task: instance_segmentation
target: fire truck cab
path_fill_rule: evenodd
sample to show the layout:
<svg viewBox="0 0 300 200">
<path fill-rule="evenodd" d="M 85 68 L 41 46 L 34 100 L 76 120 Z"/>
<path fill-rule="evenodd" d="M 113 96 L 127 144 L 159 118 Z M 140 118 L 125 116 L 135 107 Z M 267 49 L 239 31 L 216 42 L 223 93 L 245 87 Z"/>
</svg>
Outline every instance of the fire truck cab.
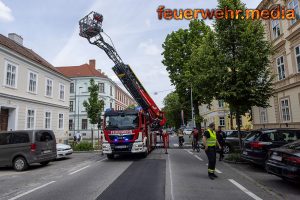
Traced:
<svg viewBox="0 0 300 200">
<path fill-rule="evenodd" d="M 114 158 L 114 154 L 141 154 L 146 157 L 149 151 L 151 151 L 152 145 L 154 142 L 154 138 L 156 138 L 156 132 L 150 130 L 148 123 L 149 121 L 148 117 L 141 108 L 134 108 L 136 109 L 120 110 L 107 109 L 104 114 L 103 129 L 104 136 L 103 139 L 103 152 L 110 159 Z"/>
</svg>

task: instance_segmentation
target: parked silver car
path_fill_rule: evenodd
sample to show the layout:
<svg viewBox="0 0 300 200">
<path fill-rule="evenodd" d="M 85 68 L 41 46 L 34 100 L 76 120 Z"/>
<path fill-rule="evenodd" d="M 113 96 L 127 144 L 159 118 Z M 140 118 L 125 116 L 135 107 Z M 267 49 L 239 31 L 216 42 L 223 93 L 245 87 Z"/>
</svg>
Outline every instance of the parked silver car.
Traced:
<svg viewBox="0 0 300 200">
<path fill-rule="evenodd" d="M 43 165 L 47 165 L 48 163 L 56 158 L 56 140 L 53 131 L 49 130 L 22 130 L 18 131 L 9 131 L 0 133 L 0 166 L 13 166 L 16 171 L 22 171 L 28 168 L 29 165 L 33 163 L 39 163 Z"/>
</svg>

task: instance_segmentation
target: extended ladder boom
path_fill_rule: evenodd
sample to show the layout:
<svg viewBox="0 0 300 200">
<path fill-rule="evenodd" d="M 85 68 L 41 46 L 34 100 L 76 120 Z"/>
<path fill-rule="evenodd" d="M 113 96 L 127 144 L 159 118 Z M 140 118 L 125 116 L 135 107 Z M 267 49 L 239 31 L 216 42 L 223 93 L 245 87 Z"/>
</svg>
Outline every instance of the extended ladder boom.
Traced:
<svg viewBox="0 0 300 200">
<path fill-rule="evenodd" d="M 166 122 L 164 115 L 157 106 L 153 100 L 147 92 L 132 70 L 129 65 L 125 65 L 120 57 L 116 51 L 111 45 L 106 42 L 101 34 L 103 32 L 102 25 L 103 20 L 103 16 L 95 12 L 91 12 L 86 16 L 79 21 L 80 29 L 80 36 L 87 38 L 90 43 L 97 46 L 102 49 L 115 64 L 113 70 L 127 90 L 142 108 L 145 111 L 149 114 L 152 120 L 152 128 L 158 128 L 164 125 Z"/>
</svg>

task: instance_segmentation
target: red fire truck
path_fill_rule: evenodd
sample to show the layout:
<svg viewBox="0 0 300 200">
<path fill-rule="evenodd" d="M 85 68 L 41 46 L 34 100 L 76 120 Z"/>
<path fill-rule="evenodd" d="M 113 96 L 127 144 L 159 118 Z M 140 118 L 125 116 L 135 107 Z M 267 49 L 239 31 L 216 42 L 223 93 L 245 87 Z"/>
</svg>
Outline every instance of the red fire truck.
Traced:
<svg viewBox="0 0 300 200">
<path fill-rule="evenodd" d="M 140 106 L 132 110 L 114 110 L 112 109 L 105 111 L 103 127 L 103 153 L 107 154 L 107 158 L 113 158 L 115 154 L 132 153 L 140 153 L 146 156 L 156 144 L 156 135 L 166 122 L 166 119 L 163 112 L 159 109 L 153 100 L 149 95 L 128 64 L 124 64 L 114 47 L 105 41 L 103 35 L 104 34 L 108 37 L 104 32 L 102 28 L 103 16 L 95 12 L 91 12 L 79 21 L 80 33 L 79 35 L 87 39 L 89 43 L 97 46 L 102 49 L 115 64 L 113 70 L 124 86 Z"/>
</svg>

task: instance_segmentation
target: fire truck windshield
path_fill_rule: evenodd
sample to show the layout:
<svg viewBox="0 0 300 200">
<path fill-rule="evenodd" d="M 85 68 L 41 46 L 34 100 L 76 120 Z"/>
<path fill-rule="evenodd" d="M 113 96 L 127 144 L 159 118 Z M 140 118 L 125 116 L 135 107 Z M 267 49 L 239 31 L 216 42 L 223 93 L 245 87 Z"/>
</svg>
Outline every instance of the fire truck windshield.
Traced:
<svg viewBox="0 0 300 200">
<path fill-rule="evenodd" d="M 137 114 L 131 114 L 129 115 L 117 115 L 107 116 L 105 117 L 106 127 L 107 130 L 131 130 L 137 128 L 139 123 L 138 116 Z"/>
</svg>

